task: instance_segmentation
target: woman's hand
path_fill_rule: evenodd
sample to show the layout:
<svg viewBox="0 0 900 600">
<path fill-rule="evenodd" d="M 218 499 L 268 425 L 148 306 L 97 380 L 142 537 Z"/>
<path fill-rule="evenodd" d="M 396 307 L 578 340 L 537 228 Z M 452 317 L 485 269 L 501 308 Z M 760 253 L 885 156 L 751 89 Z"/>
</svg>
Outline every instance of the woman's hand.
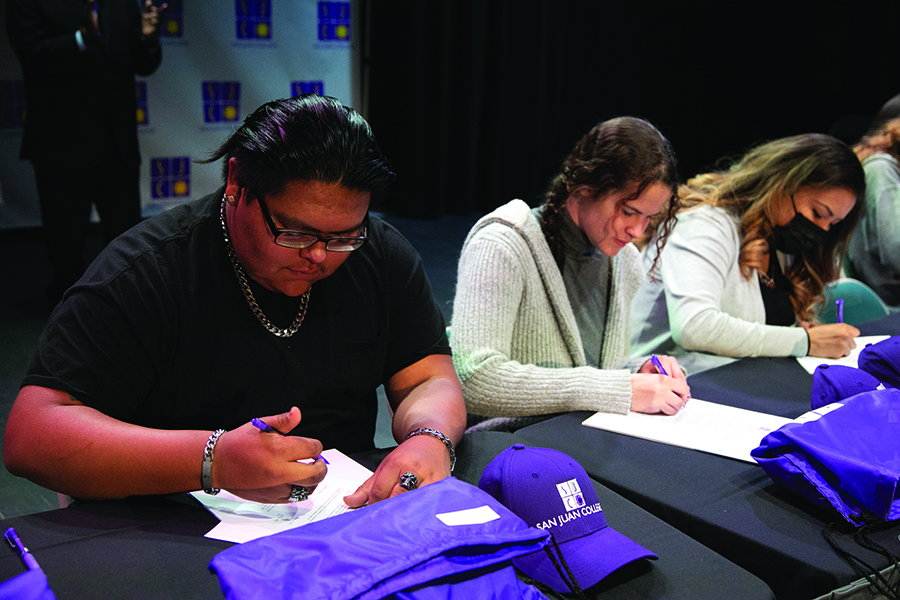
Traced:
<svg viewBox="0 0 900 600">
<path fill-rule="evenodd" d="M 817 357 L 834 359 L 846 356 L 856 347 L 855 338 L 861 334 L 857 328 L 845 323 L 821 325 L 814 325 L 806 323 L 802 324 L 806 330 L 810 340 L 808 355 Z"/>
<path fill-rule="evenodd" d="M 662 413 L 670 415 L 677 413 L 687 402 L 690 398 L 690 390 L 683 371 L 675 358 L 659 354 L 658 358 L 667 375 L 663 375 L 651 361 L 645 362 L 637 373 L 632 375 L 632 401 L 631 410 L 636 412 L 651 413 Z"/>
</svg>

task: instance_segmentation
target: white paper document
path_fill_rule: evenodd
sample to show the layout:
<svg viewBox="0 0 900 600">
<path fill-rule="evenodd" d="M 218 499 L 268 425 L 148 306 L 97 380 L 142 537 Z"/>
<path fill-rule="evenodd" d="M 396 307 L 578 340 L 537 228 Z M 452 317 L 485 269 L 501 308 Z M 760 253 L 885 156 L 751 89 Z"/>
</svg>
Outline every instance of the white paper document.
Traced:
<svg viewBox="0 0 900 600">
<path fill-rule="evenodd" d="M 223 490 L 217 495 L 210 495 L 200 491 L 190 493 L 219 519 L 220 523 L 204 536 L 209 538 L 232 542 L 241 543 L 304 525 L 353 510 L 344 504 L 343 497 L 352 493 L 371 476 L 372 472 L 339 451 L 334 449 L 323 451 L 322 456 L 329 462 L 327 475 L 305 502 L 285 504 L 265 504 L 246 500 Z"/>
<path fill-rule="evenodd" d="M 603 413 L 599 412 L 583 421 L 583 425 L 654 441 L 729 457 L 756 464 L 749 454 L 767 434 L 792 421 L 791 419 L 723 405 L 692 398 L 683 409 L 674 415 L 650 414 L 631 412 L 626 415 Z"/>
<path fill-rule="evenodd" d="M 880 335 L 876 336 L 863 336 L 855 338 L 856 346 L 848 356 L 838 359 L 829 359 L 809 356 L 796 358 L 800 364 L 808 373 L 813 374 L 817 366 L 822 364 L 847 366 L 855 368 L 858 368 L 858 359 L 859 355 L 866 345 L 878 343 L 890 337 L 889 335 Z"/>
</svg>

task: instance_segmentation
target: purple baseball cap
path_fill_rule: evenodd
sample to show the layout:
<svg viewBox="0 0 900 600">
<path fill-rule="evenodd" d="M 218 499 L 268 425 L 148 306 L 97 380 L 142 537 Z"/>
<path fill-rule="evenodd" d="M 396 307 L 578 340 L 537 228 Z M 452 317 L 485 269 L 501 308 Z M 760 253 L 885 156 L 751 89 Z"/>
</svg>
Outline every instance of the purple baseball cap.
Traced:
<svg viewBox="0 0 900 600">
<path fill-rule="evenodd" d="M 656 555 L 608 526 L 591 480 L 581 465 L 570 456 L 552 449 L 527 447 L 516 443 L 503 451 L 488 464 L 479 482 L 479 486 L 531 526 L 550 532 L 558 547 L 558 555 L 552 541 L 545 549 L 514 558 L 512 563 L 529 577 L 546 584 L 562 594 L 576 591 L 562 577 L 546 552 L 552 552 L 561 568 L 564 561 L 581 589 L 588 589 L 619 568 L 641 558 L 658 559 Z"/>
<path fill-rule="evenodd" d="M 813 375 L 813 382 L 811 394 L 811 409 L 814 410 L 826 405 L 845 399 L 864 392 L 878 389 L 884 387 L 878 380 L 867 372 L 856 368 L 840 365 L 832 365 L 822 364 L 817 367 Z"/>
<path fill-rule="evenodd" d="M 860 353 L 858 360 L 859 368 L 869 373 L 887 387 L 894 388 L 900 388 L 900 336 L 892 336 L 878 343 L 867 345 Z"/>
</svg>

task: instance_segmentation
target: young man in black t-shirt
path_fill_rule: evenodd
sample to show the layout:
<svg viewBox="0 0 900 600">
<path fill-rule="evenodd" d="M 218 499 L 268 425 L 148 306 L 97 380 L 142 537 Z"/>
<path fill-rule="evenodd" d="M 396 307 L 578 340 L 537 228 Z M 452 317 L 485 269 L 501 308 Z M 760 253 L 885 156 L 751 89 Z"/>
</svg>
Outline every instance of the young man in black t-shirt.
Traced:
<svg viewBox="0 0 900 600">
<path fill-rule="evenodd" d="M 393 431 L 399 445 L 347 503 L 357 507 L 448 476 L 465 421 L 465 409 L 439 312 L 417 255 L 392 227 L 367 215 L 372 196 L 382 194 L 393 177 L 363 118 L 333 100 L 311 95 L 268 103 L 251 115 L 210 160 L 224 159 L 225 187 L 212 195 L 149 220 L 110 244 L 53 314 L 11 413 L 5 436 L 4 458 L 9 471 L 60 492 L 80 497 L 108 497 L 225 488 L 248 499 L 283 503 L 314 487 L 325 476 L 326 464 L 317 457 L 324 445 L 352 452 L 371 448 L 376 411 L 375 388 L 383 383 L 394 412 Z"/>
</svg>

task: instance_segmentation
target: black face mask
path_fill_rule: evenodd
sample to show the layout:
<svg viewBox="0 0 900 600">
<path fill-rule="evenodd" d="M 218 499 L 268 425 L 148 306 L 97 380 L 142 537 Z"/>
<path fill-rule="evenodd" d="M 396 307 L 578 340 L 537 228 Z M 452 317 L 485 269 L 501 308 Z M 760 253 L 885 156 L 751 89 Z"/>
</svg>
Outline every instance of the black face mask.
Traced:
<svg viewBox="0 0 900 600">
<path fill-rule="evenodd" d="M 792 195 L 791 200 L 796 214 L 787 225 L 783 226 L 776 225 L 773 229 L 773 237 L 775 248 L 786 254 L 804 254 L 824 242 L 828 232 L 816 225 L 796 210 Z"/>
</svg>

